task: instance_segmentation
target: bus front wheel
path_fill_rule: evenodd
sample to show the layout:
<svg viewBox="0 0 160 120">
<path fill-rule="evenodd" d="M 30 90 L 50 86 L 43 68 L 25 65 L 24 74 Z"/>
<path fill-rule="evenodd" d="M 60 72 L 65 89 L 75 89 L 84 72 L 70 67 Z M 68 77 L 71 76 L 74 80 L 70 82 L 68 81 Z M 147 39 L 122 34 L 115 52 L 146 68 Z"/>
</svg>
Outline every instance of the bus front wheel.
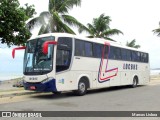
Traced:
<svg viewBox="0 0 160 120">
<path fill-rule="evenodd" d="M 78 90 L 74 91 L 76 94 L 76 95 L 81 96 L 85 95 L 87 91 L 87 85 L 85 81 L 84 80 L 80 80 L 78 84 Z"/>
</svg>

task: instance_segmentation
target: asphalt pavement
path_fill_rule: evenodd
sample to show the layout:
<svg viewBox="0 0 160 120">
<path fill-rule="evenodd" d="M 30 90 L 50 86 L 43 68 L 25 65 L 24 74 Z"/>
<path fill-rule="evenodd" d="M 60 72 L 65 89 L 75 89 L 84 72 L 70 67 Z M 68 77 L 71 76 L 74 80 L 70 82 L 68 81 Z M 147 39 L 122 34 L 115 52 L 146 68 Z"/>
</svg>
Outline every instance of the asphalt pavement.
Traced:
<svg viewBox="0 0 160 120">
<path fill-rule="evenodd" d="M 114 87 L 96 90 L 91 90 L 84 96 L 76 96 L 71 92 L 63 93 L 59 95 L 57 95 L 50 93 L 45 93 L 31 94 L 19 96 L 12 97 L 0 98 L 0 111 L 160 111 L 160 93 L 159 95 L 160 87 L 160 82 L 154 82 L 148 84 L 150 85 L 140 86 L 136 88 L 131 88 L 128 86 L 118 87 Z M 148 118 L 125 118 L 127 120 L 133 119 L 136 120 L 142 120 L 146 119 L 151 120 L 156 120 L 160 119 L 156 117 L 152 118 Z M 93 118 L 92 119 L 92 120 L 96 119 L 100 119 L 98 120 L 104 119 L 106 120 L 106 118 Z M 73 116 L 72 118 L 63 118 L 64 120 L 69 119 L 74 120 Z M 117 118 L 119 120 L 124 120 L 124 118 Z M 57 119 L 60 120 L 62 119 L 57 117 L 53 119 Z M 90 118 L 86 118 L 85 119 L 90 120 L 92 118 Z M 77 119 L 84 119 L 84 118 L 76 118 Z"/>
</svg>

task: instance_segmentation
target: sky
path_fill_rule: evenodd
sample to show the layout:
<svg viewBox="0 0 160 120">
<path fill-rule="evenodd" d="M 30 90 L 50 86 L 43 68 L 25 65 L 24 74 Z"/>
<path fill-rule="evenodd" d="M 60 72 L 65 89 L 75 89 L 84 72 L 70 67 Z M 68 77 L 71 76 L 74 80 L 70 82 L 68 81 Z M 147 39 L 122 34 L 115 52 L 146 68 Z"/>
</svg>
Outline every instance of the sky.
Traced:
<svg viewBox="0 0 160 120">
<path fill-rule="evenodd" d="M 106 16 L 110 16 L 112 20 L 110 24 L 110 28 L 115 28 L 120 30 L 125 34 L 123 35 L 116 35 L 112 37 L 111 38 L 116 40 L 124 45 L 125 45 L 127 41 L 132 41 L 130 40 L 136 39 L 136 43 L 140 45 L 142 50 L 144 50 L 149 53 L 150 57 L 150 64 L 151 68 L 160 68 L 160 37 L 158 37 L 154 34 L 153 34 L 152 30 L 158 28 L 159 26 L 160 17 L 159 13 L 160 9 L 159 4 L 160 6 L 160 0 L 82 0 L 81 6 L 79 7 L 75 7 L 71 10 L 70 10 L 69 14 L 73 16 L 85 25 L 88 23 L 92 23 L 92 19 L 97 17 L 101 15 L 100 14 L 104 13 Z M 8 48 L 4 46 L 0 46 L 0 80 L 9 75 L 10 76 L 15 76 L 22 75 L 23 67 L 23 57 L 24 51 L 16 51 L 16 55 L 15 59 L 12 59 L 11 54 L 13 46 L 12 48 Z M 48 11 L 48 0 L 19 0 L 22 7 L 27 2 L 30 6 L 32 3 L 35 7 L 38 16 L 42 11 Z M 83 36 L 87 35 L 84 33 L 85 34 L 80 34 Z"/>
</svg>

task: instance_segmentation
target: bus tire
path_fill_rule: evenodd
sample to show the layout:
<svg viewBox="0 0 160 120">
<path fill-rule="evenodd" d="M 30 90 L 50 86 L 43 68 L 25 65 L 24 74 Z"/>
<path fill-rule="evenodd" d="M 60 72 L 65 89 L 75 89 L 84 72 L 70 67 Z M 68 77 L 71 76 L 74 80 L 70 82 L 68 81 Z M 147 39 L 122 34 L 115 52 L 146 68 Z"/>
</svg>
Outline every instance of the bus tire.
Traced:
<svg viewBox="0 0 160 120">
<path fill-rule="evenodd" d="M 75 91 L 75 94 L 79 96 L 82 96 L 86 94 L 87 90 L 87 81 L 86 83 L 85 79 L 81 79 L 78 84 L 78 90 Z"/>
<path fill-rule="evenodd" d="M 132 88 L 136 88 L 138 83 L 138 77 L 134 77 L 133 80 L 133 82 L 131 86 Z"/>
</svg>

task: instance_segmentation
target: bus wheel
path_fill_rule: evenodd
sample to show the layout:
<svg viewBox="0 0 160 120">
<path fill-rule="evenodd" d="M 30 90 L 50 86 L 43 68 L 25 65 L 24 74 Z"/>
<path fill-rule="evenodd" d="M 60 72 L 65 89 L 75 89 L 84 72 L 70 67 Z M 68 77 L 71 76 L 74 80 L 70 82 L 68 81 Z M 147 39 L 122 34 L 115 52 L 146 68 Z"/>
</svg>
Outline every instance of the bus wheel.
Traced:
<svg viewBox="0 0 160 120">
<path fill-rule="evenodd" d="M 85 81 L 84 80 L 80 80 L 78 86 L 78 90 L 75 91 L 76 95 L 82 96 L 86 94 L 87 90 L 87 85 Z"/>
<path fill-rule="evenodd" d="M 134 77 L 132 85 L 132 89 L 133 88 L 137 87 L 138 81 L 137 77 Z"/>
</svg>

